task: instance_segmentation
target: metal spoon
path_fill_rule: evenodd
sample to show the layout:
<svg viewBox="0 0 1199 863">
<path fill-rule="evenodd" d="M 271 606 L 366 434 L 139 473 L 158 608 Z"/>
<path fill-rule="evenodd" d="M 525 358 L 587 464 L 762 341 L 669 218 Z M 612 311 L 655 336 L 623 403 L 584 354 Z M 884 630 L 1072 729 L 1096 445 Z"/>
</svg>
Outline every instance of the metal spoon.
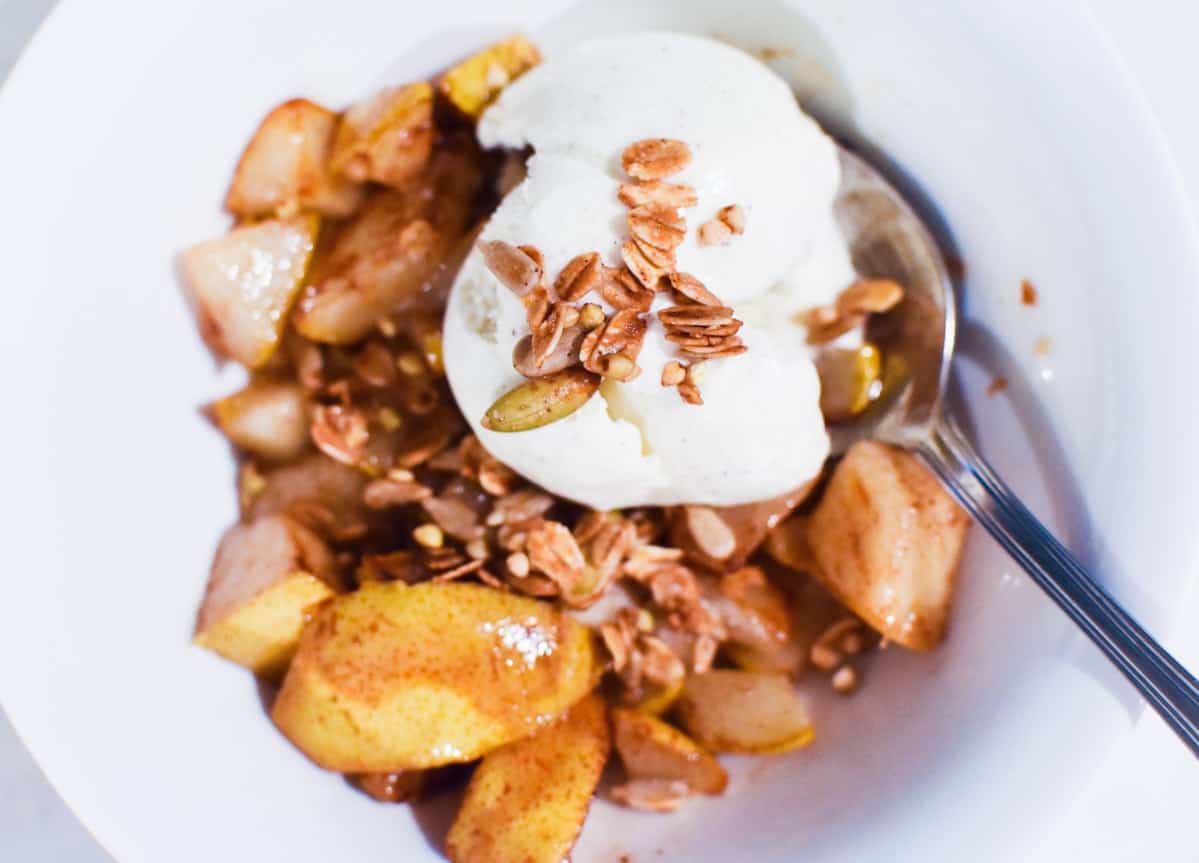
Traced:
<svg viewBox="0 0 1199 863">
<path fill-rule="evenodd" d="M 841 150 L 843 177 L 835 213 L 851 248 L 855 266 L 864 276 L 892 278 L 906 288 L 905 298 L 897 308 L 871 325 L 870 337 L 887 356 L 888 380 L 882 397 L 858 418 L 830 429 L 834 452 L 844 452 L 854 441 L 869 438 L 903 446 L 917 453 L 965 508 L 1111 660 L 1198 757 L 1199 755 L 1199 682 L 1140 627 L 1021 502 L 971 444 L 945 405 L 943 397 L 951 368 L 956 330 L 955 300 L 946 265 L 929 231 L 896 189 L 856 155 Z"/>
</svg>

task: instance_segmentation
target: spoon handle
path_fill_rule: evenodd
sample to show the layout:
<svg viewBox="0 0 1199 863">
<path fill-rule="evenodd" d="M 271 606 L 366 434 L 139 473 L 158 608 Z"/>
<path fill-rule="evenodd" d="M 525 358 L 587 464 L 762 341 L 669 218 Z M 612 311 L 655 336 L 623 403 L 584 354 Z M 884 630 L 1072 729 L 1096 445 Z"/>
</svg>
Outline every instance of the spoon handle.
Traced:
<svg viewBox="0 0 1199 863">
<path fill-rule="evenodd" d="M 1029 511 L 974 448 L 951 418 L 946 417 L 928 441 L 917 451 L 959 501 L 1027 573 L 1048 594 L 1124 674 L 1198 758 L 1199 754 L 1199 682 L 1141 627 L 1086 571 L 1064 546 Z"/>
</svg>

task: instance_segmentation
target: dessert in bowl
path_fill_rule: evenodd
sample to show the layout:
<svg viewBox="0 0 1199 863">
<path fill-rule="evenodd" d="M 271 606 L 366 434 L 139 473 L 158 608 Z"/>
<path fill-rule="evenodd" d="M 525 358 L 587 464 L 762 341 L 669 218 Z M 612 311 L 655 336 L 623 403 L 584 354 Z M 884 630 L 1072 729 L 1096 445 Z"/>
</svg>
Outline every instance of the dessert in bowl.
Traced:
<svg viewBox="0 0 1199 863">
<path fill-rule="evenodd" d="M 866 323 L 902 300 L 901 284 L 857 275 L 833 211 L 841 181 L 837 145 L 800 109 L 787 85 L 751 56 L 712 40 L 660 31 L 588 41 L 541 65 L 538 49 L 521 36 L 490 45 L 437 78 L 385 89 L 339 115 L 303 98 L 269 112 L 243 153 L 225 201 L 238 226 L 185 252 L 182 269 L 203 336 L 216 354 L 246 366 L 250 382 L 209 409 L 238 454 L 241 519 L 222 537 L 196 627 L 196 642 L 253 671 L 270 687 L 272 721 L 308 757 L 386 803 L 413 799 L 475 767 L 445 846 L 453 861 L 558 861 L 569 855 L 594 794 L 644 812 L 674 812 L 692 795 L 722 795 L 729 781 L 717 754 L 779 755 L 808 745 L 817 733 L 802 688 L 854 693 L 870 652 L 882 648 L 930 651 L 944 639 L 968 519 L 914 455 L 865 440 L 833 462 L 825 424 L 849 420 L 886 395 L 888 356 L 867 339 Z"/>
<path fill-rule="evenodd" d="M 581 5 L 560 19 L 563 3 L 535 0 L 501 8 L 458 3 L 389 7 L 349 0 L 332 15 L 327 4 L 250 5 L 214 0 L 187 11 L 128 3 L 139 36 L 120 36 L 118 6 L 61 5 L 0 94 L 0 117 L 8 127 L 40 131 L 0 139 L 5 235 L 22 238 L 5 252 L 14 292 L 6 350 L 13 403 L 27 406 L 41 433 L 14 424 L 11 487 L 19 489 L 23 542 L 12 545 L 11 617 L 0 633 L 0 697 L 15 726 L 70 807 L 119 861 L 273 859 L 284 841 L 293 860 L 436 858 L 457 807 L 452 795 L 427 795 L 411 806 L 381 806 L 302 756 L 265 716 L 254 677 L 187 643 L 214 545 L 237 516 L 227 444 L 194 410 L 241 387 L 231 363 L 218 378 L 170 272 L 180 250 L 230 227 L 220 204 L 242 149 L 272 105 L 301 96 L 339 111 L 369 98 L 380 86 L 416 83 L 522 28 L 551 59 L 601 35 L 661 27 L 731 41 L 785 77 L 813 117 L 861 150 L 915 201 L 932 201 L 965 264 L 959 376 L 985 454 L 1151 628 L 1165 628 L 1191 571 L 1194 454 L 1176 434 L 1194 423 L 1166 369 L 1182 369 L 1195 298 L 1173 288 L 1195 282 L 1194 246 L 1154 124 L 1083 15 L 1067 3 L 1028 10 L 938 2 L 919 10 L 887 4 L 628 2 Z M 889 647 L 854 663 L 861 690 L 845 699 L 815 672 L 800 687 L 816 735 L 808 745 L 775 757 L 719 755 L 730 782 L 724 795 L 692 795 L 669 816 L 613 805 L 602 786 L 574 850 L 574 859 L 790 859 L 879 859 L 899 847 L 924 860 L 956 859 L 965 843 L 983 860 L 1027 856 L 1137 714 L 1079 638 L 975 531 L 967 544 L 946 641 L 930 654 Z M 1030 277 L 1040 290 L 1036 307 L 1021 304 L 1018 284 Z M 713 215 L 683 208 L 690 234 Z M 1010 382 L 1000 395 L 985 394 L 995 374 Z M 1130 305 L 1129 285 L 1151 285 Z M 611 177 L 627 179 L 615 153 Z M 643 377 L 663 371 L 642 361 Z"/>
</svg>

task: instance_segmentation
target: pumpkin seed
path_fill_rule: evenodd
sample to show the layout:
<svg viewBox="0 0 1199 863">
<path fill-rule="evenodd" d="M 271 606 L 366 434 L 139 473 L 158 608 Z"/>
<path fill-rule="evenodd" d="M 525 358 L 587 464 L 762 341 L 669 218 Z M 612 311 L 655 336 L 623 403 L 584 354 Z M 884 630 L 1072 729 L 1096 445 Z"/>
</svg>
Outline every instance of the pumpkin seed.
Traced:
<svg viewBox="0 0 1199 863">
<path fill-rule="evenodd" d="M 600 377 L 581 368 L 571 368 L 559 372 L 527 381 L 497 399 L 487 411 L 482 421 L 483 427 L 497 432 L 518 432 L 542 427 L 572 414 L 584 405 L 595 393 L 599 387 Z"/>
</svg>

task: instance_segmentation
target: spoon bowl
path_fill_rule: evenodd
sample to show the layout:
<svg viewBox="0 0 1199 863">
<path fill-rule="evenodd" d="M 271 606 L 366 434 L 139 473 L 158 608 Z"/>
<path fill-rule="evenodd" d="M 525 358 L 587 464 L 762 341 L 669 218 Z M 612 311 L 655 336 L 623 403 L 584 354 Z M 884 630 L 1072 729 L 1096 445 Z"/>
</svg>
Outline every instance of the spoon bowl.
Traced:
<svg viewBox="0 0 1199 863">
<path fill-rule="evenodd" d="M 933 237 L 912 207 L 882 175 L 860 157 L 841 148 L 842 181 L 834 210 L 857 272 L 866 278 L 890 278 L 905 288 L 904 298 L 893 310 L 868 322 L 866 335 L 884 355 L 883 389 L 879 398 L 861 415 L 829 427 L 832 451 L 840 455 L 858 440 L 873 439 L 915 451 L 962 505 L 1107 656 L 1195 754 L 1199 757 L 1199 682 L 1154 640 L 1103 588 L 1025 506 L 973 446 L 943 402 L 952 364 L 956 329 L 956 305 L 948 269 Z"/>
<path fill-rule="evenodd" d="M 890 278 L 904 287 L 904 298 L 888 315 L 875 317 L 868 324 L 868 339 L 882 350 L 885 359 L 883 391 L 867 410 L 850 421 L 834 424 L 829 429 L 833 452 L 839 455 L 860 439 L 882 439 L 912 448 L 928 437 L 940 413 L 942 397 L 947 385 L 956 336 L 956 304 L 948 269 L 930 232 L 898 190 L 858 155 L 840 147 L 842 178 L 834 213 L 848 244 L 855 270 L 865 278 Z"/>
</svg>

